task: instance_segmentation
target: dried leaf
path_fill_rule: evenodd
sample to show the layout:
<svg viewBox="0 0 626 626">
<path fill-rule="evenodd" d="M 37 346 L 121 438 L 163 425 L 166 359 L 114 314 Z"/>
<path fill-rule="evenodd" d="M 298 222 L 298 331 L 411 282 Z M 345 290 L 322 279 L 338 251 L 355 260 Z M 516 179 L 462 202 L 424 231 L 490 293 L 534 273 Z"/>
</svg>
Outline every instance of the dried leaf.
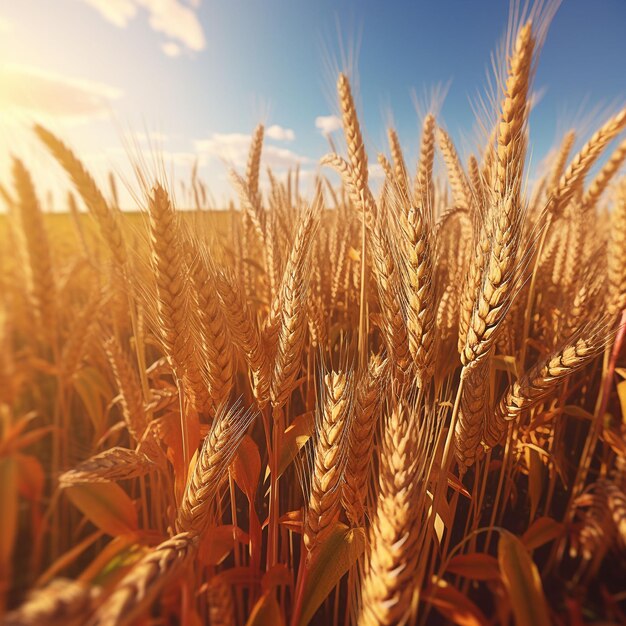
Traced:
<svg viewBox="0 0 626 626">
<path fill-rule="evenodd" d="M 617 384 L 617 391 L 619 399 L 622 416 L 623 421 L 626 420 L 626 379 Z"/>
<path fill-rule="evenodd" d="M 526 448 L 527 461 L 529 470 L 529 487 L 530 509 L 529 520 L 534 519 L 536 513 L 540 502 L 543 491 L 543 464 L 541 459 L 536 450 L 530 448 Z"/>
<path fill-rule="evenodd" d="M 489 623 L 486 618 L 477 606 L 464 594 L 444 581 L 439 579 L 436 585 L 428 588 L 424 595 L 424 600 L 428 602 L 433 606 L 447 619 L 459 626 L 485 626 Z"/>
<path fill-rule="evenodd" d="M 246 626 L 284 626 L 284 620 L 280 610 L 280 607 L 276 599 L 273 590 L 261 596 L 255 605 L 246 623 Z"/>
<path fill-rule="evenodd" d="M 279 524 L 294 532 L 302 533 L 303 523 L 303 509 L 298 509 L 293 511 L 289 511 L 281 516 L 279 519 Z"/>
<path fill-rule="evenodd" d="M 315 556 L 306 573 L 306 578 L 304 586 L 300 591 L 302 599 L 300 618 L 298 622 L 298 626 L 306 626 L 311 620 L 322 603 L 339 582 L 343 576 L 357 560 L 364 551 L 365 543 L 365 534 L 362 528 L 350 529 L 343 524 L 337 524 L 325 540 L 319 545 Z"/>
<path fill-rule="evenodd" d="M 291 570 L 283 563 L 278 563 L 270 568 L 263 576 L 261 583 L 263 591 L 268 591 L 272 590 L 276 587 L 283 586 L 291 586 L 293 582 Z"/>
<path fill-rule="evenodd" d="M 76 507 L 95 525 L 108 534 L 115 536 L 133 533 L 138 530 L 138 521 L 137 512 L 131 499 L 121 487 L 113 483 L 96 483 L 92 484 L 84 483 L 65 488 L 65 492 Z"/>
<path fill-rule="evenodd" d="M 208 529 L 201 541 L 198 552 L 198 560 L 205 565 L 216 565 L 220 563 L 228 556 L 235 546 L 235 541 L 246 545 L 249 540 L 248 535 L 238 527 L 231 525 L 224 525 Z"/>
<path fill-rule="evenodd" d="M 530 526 L 522 536 L 522 541 L 528 550 L 532 550 L 545 544 L 561 536 L 564 531 L 564 525 L 549 517 L 538 517 Z"/>
<path fill-rule="evenodd" d="M 0 457 L 0 572 L 7 572 L 10 561 L 15 539 L 17 524 L 18 502 L 18 474 L 17 465 L 13 457 Z"/>
<path fill-rule="evenodd" d="M 259 479 L 261 468 L 261 462 L 258 447 L 250 436 L 246 435 L 240 443 L 234 460 L 231 466 L 231 472 L 234 480 L 250 502 L 254 501 Z"/>
<path fill-rule="evenodd" d="M 551 622 L 539 572 L 523 543 L 517 537 L 505 531 L 500 536 L 498 547 L 498 559 L 503 581 L 507 590 L 517 626 L 549 626 Z"/>
<path fill-rule="evenodd" d="M 34 456 L 21 454 L 17 453 L 14 457 L 17 464 L 19 493 L 25 498 L 34 502 L 38 502 L 41 499 L 44 487 L 45 479 L 44 471 L 38 459 Z"/>
<path fill-rule="evenodd" d="M 312 435 L 314 428 L 315 421 L 313 412 L 307 412 L 296 417 L 288 428 L 284 432 L 281 443 L 278 467 L 278 476 L 281 476 L 301 449 Z"/>
<path fill-rule="evenodd" d="M 446 571 L 450 573 L 460 575 L 472 580 L 486 581 L 487 580 L 500 580 L 500 572 L 497 559 L 490 555 L 482 553 L 458 554 L 451 559 Z"/>
</svg>

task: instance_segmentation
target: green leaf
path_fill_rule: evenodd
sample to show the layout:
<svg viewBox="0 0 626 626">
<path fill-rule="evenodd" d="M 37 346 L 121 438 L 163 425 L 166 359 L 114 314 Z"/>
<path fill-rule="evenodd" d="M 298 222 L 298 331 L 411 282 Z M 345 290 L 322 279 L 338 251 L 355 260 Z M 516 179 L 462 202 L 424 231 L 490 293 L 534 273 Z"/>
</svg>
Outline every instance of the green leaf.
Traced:
<svg viewBox="0 0 626 626">
<path fill-rule="evenodd" d="M 498 560 L 503 581 L 507 591 L 517 626 L 550 626 L 551 622 L 539 572 L 523 543 L 511 533 L 504 531 L 500 536 L 498 547 Z"/>
<path fill-rule="evenodd" d="M 345 524 L 337 524 L 331 533 L 318 548 L 314 557 L 305 574 L 305 583 L 300 592 L 302 599 L 300 618 L 297 626 L 306 626 L 314 616 L 318 608 L 339 582 L 343 576 L 357 560 L 364 551 L 365 543 L 365 534 L 363 528 L 349 529 Z"/>
<path fill-rule="evenodd" d="M 81 483 L 63 489 L 74 505 L 95 525 L 108 534 L 115 536 L 133 533 L 138 530 L 138 519 L 136 510 L 131 499 L 121 487 L 114 483 Z"/>
</svg>

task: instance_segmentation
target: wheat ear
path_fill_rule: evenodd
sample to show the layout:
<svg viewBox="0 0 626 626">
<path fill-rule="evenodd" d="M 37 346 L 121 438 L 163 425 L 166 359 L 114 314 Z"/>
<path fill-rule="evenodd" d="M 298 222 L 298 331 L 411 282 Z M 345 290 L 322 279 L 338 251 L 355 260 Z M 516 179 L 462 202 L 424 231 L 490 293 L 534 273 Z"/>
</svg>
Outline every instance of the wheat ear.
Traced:
<svg viewBox="0 0 626 626">
<path fill-rule="evenodd" d="M 258 198 L 259 190 L 259 177 L 261 156 L 264 136 L 264 126 L 260 123 L 256 128 L 253 135 L 247 162 L 246 175 L 246 181 L 250 196 L 254 199 Z"/>
<path fill-rule="evenodd" d="M 82 163 L 66 145 L 48 130 L 37 124 L 34 129 L 39 138 L 47 147 L 59 163 L 67 172 L 88 209 L 95 218 L 100 228 L 102 235 L 119 267 L 124 269 L 127 259 L 127 253 L 120 221 L 119 212 L 109 207 L 104 197 L 91 176 L 84 167 Z"/>
<path fill-rule="evenodd" d="M 176 527 L 179 532 L 187 532 L 202 533 L 209 524 L 211 505 L 218 494 L 218 489 L 221 481 L 224 477 L 230 462 L 253 417 L 251 413 L 235 406 L 228 409 L 222 409 L 214 419 L 209 433 L 206 437 L 195 461 L 195 465 L 188 478 L 182 501 L 179 508 Z"/>
<path fill-rule="evenodd" d="M 185 381 L 185 392 L 191 392 L 191 398 L 198 411 L 204 410 L 209 402 L 209 396 L 192 343 L 189 307 L 188 273 L 185 265 L 180 232 L 176 214 L 166 190 L 157 184 L 153 190 L 149 203 L 150 244 L 152 263 L 156 280 L 159 333 L 164 352 L 171 360 L 179 380 Z"/>
<path fill-rule="evenodd" d="M 517 36 L 514 50 L 509 63 L 509 70 L 498 128 L 496 173 L 495 184 L 497 194 L 500 199 L 511 196 L 517 200 L 521 190 L 526 144 L 525 128 L 529 103 L 527 98 L 530 80 L 534 46 L 531 22 L 527 22 L 520 30 Z"/>
<path fill-rule="evenodd" d="M 418 165 L 417 172 L 414 181 L 414 201 L 428 213 L 432 220 L 434 205 L 433 169 L 435 149 L 435 137 L 436 123 L 433 114 L 427 114 L 424 119 L 422 126 L 422 132 Z"/>
<path fill-rule="evenodd" d="M 362 600 L 358 624 L 365 626 L 400 624 L 406 623 L 409 616 L 414 577 L 419 553 L 418 546 L 420 509 L 417 502 L 420 485 L 419 468 L 423 462 L 415 448 L 417 441 L 416 425 L 413 416 L 406 407 L 399 404 L 393 408 L 386 421 L 379 459 L 379 490 L 376 510 L 370 529 L 369 543 L 371 547 L 365 575 L 361 587 Z"/>
<path fill-rule="evenodd" d="M 399 139 L 396 132 L 393 128 L 388 128 L 388 137 L 393 163 L 395 177 L 402 197 L 408 201 L 409 197 L 408 194 L 409 182 L 406 165 Z"/>
<path fill-rule="evenodd" d="M 154 469 L 155 465 L 147 456 L 142 453 L 122 447 L 114 447 L 106 450 L 85 460 L 72 469 L 62 474 L 59 479 L 60 486 L 65 487 L 80 483 L 98 483 L 125 480 L 145 475 Z"/>
<path fill-rule="evenodd" d="M 184 246 L 189 265 L 195 300 L 199 339 L 197 343 L 202 359 L 206 373 L 210 396 L 214 406 L 219 407 L 227 400 L 232 389 L 234 372 L 235 367 L 231 347 L 231 340 L 222 308 L 215 287 L 214 272 L 211 271 L 208 258 L 197 242 L 187 240 Z"/>
<path fill-rule="evenodd" d="M 383 335 L 389 352 L 393 357 L 392 362 L 401 381 L 405 379 L 412 362 L 402 301 L 403 290 L 402 279 L 393 255 L 388 230 L 382 222 L 382 215 L 379 215 L 372 233 L 371 246 L 375 275 L 383 321 Z"/>
<path fill-rule="evenodd" d="M 223 272 L 216 274 L 216 284 L 218 293 L 223 306 L 224 316 L 233 340 L 242 352 L 252 375 L 252 383 L 254 395 L 261 409 L 268 402 L 269 398 L 270 377 L 269 364 L 261 339 L 257 325 L 249 306 L 234 279 Z"/>
<path fill-rule="evenodd" d="M 113 336 L 104 341 L 104 347 L 120 397 L 120 402 L 122 413 L 127 429 L 135 442 L 139 442 L 145 430 L 147 423 L 147 418 L 144 407 L 144 399 L 138 374 L 119 344 L 118 340 Z"/>
<path fill-rule="evenodd" d="M 163 542 L 146 554 L 115 587 L 114 591 L 98 609 L 89 626 L 124 626 L 140 615 L 156 597 L 161 589 L 173 579 L 195 553 L 197 548 L 197 537 L 184 531 Z"/>
<path fill-rule="evenodd" d="M 607 305 L 609 313 L 614 316 L 626 308 L 626 178 L 620 184 L 616 190 L 614 203 L 610 218 L 609 242 L 607 247 L 608 301 Z"/>
<path fill-rule="evenodd" d="M 354 396 L 354 405 L 353 416 L 349 424 L 348 453 L 345 476 L 345 480 L 342 487 L 342 502 L 349 520 L 354 526 L 359 526 L 363 521 L 365 510 L 374 442 L 374 436 L 379 419 L 379 410 L 381 402 L 382 380 L 385 370 L 385 363 L 379 356 L 371 356 L 367 371 L 358 382 Z"/>
<path fill-rule="evenodd" d="M 568 157 L 576 139 L 575 131 L 571 130 L 565 134 L 551 169 L 550 178 L 548 185 L 548 195 L 552 194 L 557 188 L 566 165 Z"/>
<path fill-rule="evenodd" d="M 318 194 L 312 206 L 305 212 L 295 239 L 282 282 L 281 297 L 281 308 L 278 327 L 277 345 L 270 390 L 271 400 L 274 407 L 282 406 L 291 394 L 300 366 L 300 359 L 305 338 L 309 271 L 308 262 L 318 221 L 318 217 L 321 206 L 321 198 Z"/>
<path fill-rule="evenodd" d="M 13 158 L 13 176 L 17 193 L 17 201 L 13 204 L 17 209 L 24 239 L 28 262 L 29 278 L 29 294 L 43 336 L 53 341 L 57 318 L 56 303 L 56 287 L 49 241 L 43 219 L 43 214 L 37 198 L 31 177 L 28 171 L 19 159 Z"/>
<path fill-rule="evenodd" d="M 617 147 L 598 173 L 589 186 L 589 188 L 583 197 L 582 203 L 586 211 L 594 208 L 599 199 L 626 159 L 626 139 L 624 139 Z"/>
<path fill-rule="evenodd" d="M 321 423 L 316 433 L 313 473 L 311 479 L 311 488 L 305 522 L 303 538 L 308 551 L 312 553 L 337 521 L 341 511 L 341 486 L 347 458 L 345 446 L 348 421 L 352 405 L 352 385 L 345 373 L 331 372 L 324 377 L 324 393 Z"/>
<path fill-rule="evenodd" d="M 86 617 L 90 614 L 100 593 L 100 587 L 90 587 L 84 583 L 62 578 L 54 579 L 43 588 L 37 589 L 29 594 L 25 602 L 17 609 L 5 615 L 2 622 L 3 626 L 65 626 L 77 626 L 85 621 Z"/>
<path fill-rule="evenodd" d="M 452 192 L 455 207 L 469 208 L 472 206 L 472 201 L 469 184 L 459 158 L 455 147 L 450 137 L 446 131 L 439 127 L 438 132 L 439 146 L 445 163 Z"/>
<path fill-rule="evenodd" d="M 344 74 L 340 73 L 337 83 L 337 87 L 343 122 L 343 128 L 346 139 L 349 161 L 352 168 L 354 184 L 357 197 L 364 198 L 368 184 L 368 167 L 364 144 L 349 81 Z M 361 201 L 357 206 L 365 210 Z"/>
<path fill-rule="evenodd" d="M 557 187 L 549 200 L 547 210 L 556 215 L 560 214 L 565 208 L 567 204 L 579 188 L 588 172 L 607 146 L 626 126 L 626 107 L 619 112 L 619 113 L 608 120 L 589 140 L 575 156 L 561 178 Z"/>
<path fill-rule="evenodd" d="M 489 362 L 485 359 L 479 366 L 472 370 L 463 388 L 460 404 L 458 419 L 455 426 L 454 451 L 461 473 L 475 462 L 477 455 L 482 449 L 480 444 L 483 434 L 483 428 L 488 408 L 489 384 Z"/>
<path fill-rule="evenodd" d="M 495 411 L 485 425 L 484 441 L 490 447 L 495 446 L 500 440 L 507 426 L 507 422 L 517 419 L 524 412 L 529 410 L 548 397 L 555 387 L 586 365 L 600 353 L 605 343 L 595 338 L 589 339 L 581 338 L 572 343 L 568 344 L 531 368 L 521 379 L 513 384 L 503 396 Z"/>
<path fill-rule="evenodd" d="M 434 247 L 431 240 L 432 229 L 428 219 L 428 213 L 422 209 L 411 207 L 406 215 L 401 215 L 400 225 L 404 238 L 406 254 L 406 278 L 403 283 L 405 291 L 408 343 L 411 354 L 415 362 L 418 381 L 420 386 L 430 379 L 434 370 L 435 328 L 435 304 Z"/>
</svg>

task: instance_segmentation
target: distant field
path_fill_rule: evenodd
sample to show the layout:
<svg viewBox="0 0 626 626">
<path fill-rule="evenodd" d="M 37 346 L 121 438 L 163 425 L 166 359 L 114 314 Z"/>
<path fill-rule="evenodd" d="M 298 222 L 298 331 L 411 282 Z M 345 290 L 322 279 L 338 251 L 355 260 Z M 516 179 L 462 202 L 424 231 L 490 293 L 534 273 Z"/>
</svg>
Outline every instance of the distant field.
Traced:
<svg viewBox="0 0 626 626">
<path fill-rule="evenodd" d="M 80 213 L 77 222 L 70 213 L 45 213 L 44 218 L 44 223 L 51 239 L 53 253 L 57 255 L 70 252 L 74 253 L 78 240 L 80 227 L 88 241 L 98 242 L 97 226 L 91 216 L 86 213 Z M 220 234 L 224 234 L 228 228 L 228 221 L 230 217 L 229 211 L 218 210 L 214 211 L 183 211 L 179 212 L 182 221 L 190 224 L 193 230 L 206 227 L 216 229 Z M 4 267 L 13 257 L 9 226 L 9 216 L 5 213 L 0 213 L 0 267 Z M 129 235 L 146 233 L 146 224 L 147 214 L 139 211 L 124 211 L 122 215 L 125 229 Z"/>
</svg>

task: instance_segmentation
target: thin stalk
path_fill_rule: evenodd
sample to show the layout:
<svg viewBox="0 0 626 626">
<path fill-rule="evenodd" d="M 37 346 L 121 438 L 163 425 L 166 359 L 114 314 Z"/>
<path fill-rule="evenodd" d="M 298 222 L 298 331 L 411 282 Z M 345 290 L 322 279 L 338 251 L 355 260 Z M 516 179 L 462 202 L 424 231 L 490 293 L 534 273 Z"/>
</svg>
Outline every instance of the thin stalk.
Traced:
<svg viewBox="0 0 626 626">
<path fill-rule="evenodd" d="M 551 226 L 553 217 L 550 212 L 542 232 L 535 258 L 529 286 L 524 317 L 521 350 L 519 361 L 520 371 L 524 371 L 530 323 L 534 302 L 534 295 L 538 270 L 543 250 L 547 236 Z"/>
<path fill-rule="evenodd" d="M 626 309 L 621 313 L 620 324 L 611 349 L 608 345 L 604 352 L 602 386 L 597 401 L 592 425 L 586 440 L 569 501 L 565 517 L 566 522 L 572 521 L 573 513 L 573 503 L 583 490 L 592 459 L 592 454 L 595 448 L 600 434 L 604 416 L 606 412 L 613 382 L 616 364 L 626 333 Z"/>
</svg>

